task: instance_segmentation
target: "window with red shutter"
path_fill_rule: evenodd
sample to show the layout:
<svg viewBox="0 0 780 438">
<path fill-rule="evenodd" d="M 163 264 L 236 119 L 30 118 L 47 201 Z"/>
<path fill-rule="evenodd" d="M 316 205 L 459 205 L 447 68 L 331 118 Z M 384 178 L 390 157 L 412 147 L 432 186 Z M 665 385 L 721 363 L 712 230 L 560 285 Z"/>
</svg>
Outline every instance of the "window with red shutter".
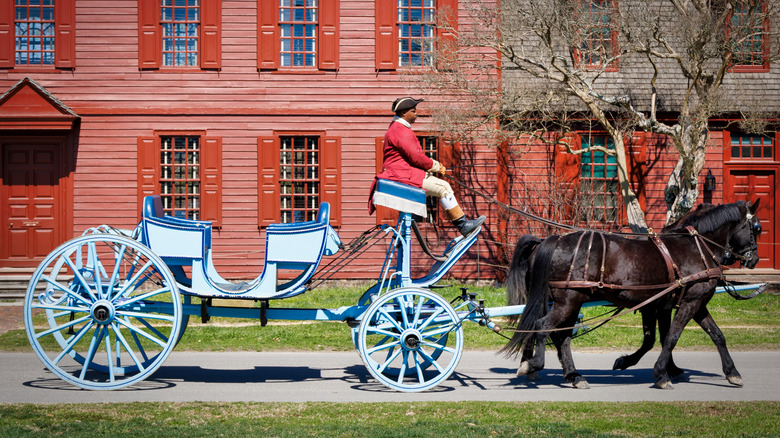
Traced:
<svg viewBox="0 0 780 438">
<path fill-rule="evenodd" d="M 75 69 L 75 11 L 74 0 L 17 0 L 15 1 L 5 1 L 3 6 L 0 6 L 0 68 L 13 68 L 17 66 L 49 66 L 60 69 Z"/>
<path fill-rule="evenodd" d="M 435 50 L 450 50 L 449 45 L 454 44 L 458 20 L 458 0 L 425 0 L 421 1 L 403 0 L 377 0 L 375 4 L 375 66 L 377 70 L 393 70 L 399 67 L 417 67 L 432 66 Z M 440 46 L 435 48 L 437 38 Z"/>
<path fill-rule="evenodd" d="M 321 203 L 328 202 L 331 207 L 330 222 L 332 226 L 339 226 L 341 222 L 341 165 L 340 138 L 308 134 L 293 133 L 258 138 L 258 226 L 265 227 L 274 223 L 291 223 L 315 220 Z"/>
<path fill-rule="evenodd" d="M 214 227 L 221 227 L 221 193 L 222 153 L 221 138 L 204 136 L 196 133 L 190 134 L 181 133 L 169 134 L 161 133 L 153 137 L 138 137 L 138 182 L 139 210 L 144 196 L 157 195 L 161 196 L 165 214 L 181 218 L 211 221 Z"/>
<path fill-rule="evenodd" d="M 340 0 L 295 0 L 291 2 L 275 2 L 258 0 L 257 16 L 258 30 L 258 70 L 276 70 L 280 68 L 314 68 L 322 70 L 339 70 L 339 34 Z"/>
<path fill-rule="evenodd" d="M 158 69 L 162 67 L 199 67 L 203 69 L 221 69 L 221 41 L 222 13 L 221 0 L 138 0 L 139 32 L 139 69 Z"/>
<path fill-rule="evenodd" d="M 581 20 L 580 39 L 579 46 L 574 50 L 574 55 L 578 68 L 593 70 L 618 71 L 618 62 L 612 58 L 618 55 L 619 51 L 617 30 L 618 0 L 579 0 L 578 14 Z"/>
<path fill-rule="evenodd" d="M 770 68 L 770 23 L 767 4 L 765 0 L 751 2 L 737 2 L 729 15 L 727 23 L 727 42 L 731 45 L 732 59 L 732 72 L 768 72 Z"/>
</svg>

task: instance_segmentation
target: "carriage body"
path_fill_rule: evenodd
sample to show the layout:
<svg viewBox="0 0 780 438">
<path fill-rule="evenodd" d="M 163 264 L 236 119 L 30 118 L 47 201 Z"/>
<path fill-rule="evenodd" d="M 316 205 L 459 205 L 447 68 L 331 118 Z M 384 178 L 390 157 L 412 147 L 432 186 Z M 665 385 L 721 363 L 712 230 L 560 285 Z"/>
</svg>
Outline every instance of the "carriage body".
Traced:
<svg viewBox="0 0 780 438">
<path fill-rule="evenodd" d="M 191 316 L 199 316 L 205 323 L 212 316 L 259 319 L 262 326 L 270 320 L 346 321 L 352 328 L 352 342 L 369 370 L 383 384 L 398 391 L 415 392 L 431 388 L 451 376 L 463 350 L 462 322 L 468 320 L 489 324 L 486 311 L 466 292 L 457 306 L 430 290 L 476 241 L 480 230 L 453 240 L 427 273 L 418 279 L 411 276 L 413 213 L 426 198 L 423 190 L 393 184 L 381 188 L 376 203 L 383 205 L 382 195 L 391 192 L 399 217 L 396 227 L 383 226 L 377 233 L 389 239 L 386 256 L 375 283 L 363 293 L 356 304 L 335 309 L 307 309 L 272 307 L 269 303 L 306 292 L 324 257 L 348 253 L 329 221 L 329 205 L 322 202 L 316 220 L 302 223 L 272 224 L 266 228 L 264 270 L 253 280 L 236 282 L 223 279 L 214 267 L 211 222 L 182 219 L 164 215 L 159 196 L 147 196 L 143 201 L 141 222 L 132 232 L 102 226 L 88 230 L 85 234 L 61 245 L 44 259 L 32 276 L 25 300 L 25 326 L 32 348 L 46 366 L 65 381 L 85 389 L 108 390 L 130 386 L 151 376 L 179 342 Z M 259 307 L 212 305 L 212 299 L 251 300 L 260 303 Z M 280 271 L 294 273 L 289 280 L 279 281 Z"/>
</svg>

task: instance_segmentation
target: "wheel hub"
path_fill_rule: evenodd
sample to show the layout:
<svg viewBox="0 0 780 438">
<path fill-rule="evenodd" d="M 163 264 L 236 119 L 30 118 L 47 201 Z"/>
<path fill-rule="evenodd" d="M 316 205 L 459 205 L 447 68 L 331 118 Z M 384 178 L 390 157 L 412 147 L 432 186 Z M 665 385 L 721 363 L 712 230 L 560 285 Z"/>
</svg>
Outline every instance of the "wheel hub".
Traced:
<svg viewBox="0 0 780 438">
<path fill-rule="evenodd" d="M 112 303 L 106 300 L 99 300 L 92 305 L 91 311 L 91 315 L 94 321 L 100 324 L 108 324 L 114 319 L 115 313 L 115 309 Z"/>
<path fill-rule="evenodd" d="M 422 336 L 417 330 L 406 330 L 402 335 L 402 347 L 406 350 L 412 351 L 420 349 Z"/>
</svg>

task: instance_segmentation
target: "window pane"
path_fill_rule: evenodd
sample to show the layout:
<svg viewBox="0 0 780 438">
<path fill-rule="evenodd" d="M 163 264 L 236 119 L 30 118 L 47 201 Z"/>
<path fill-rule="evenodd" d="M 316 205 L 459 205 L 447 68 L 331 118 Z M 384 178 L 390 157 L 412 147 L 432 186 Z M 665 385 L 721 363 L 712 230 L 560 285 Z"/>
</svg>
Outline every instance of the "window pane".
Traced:
<svg viewBox="0 0 780 438">
<path fill-rule="evenodd" d="M 200 163 L 199 137 L 185 136 L 162 136 L 160 140 L 160 191 L 164 208 L 166 214 L 181 218 L 196 219 L 200 217 L 200 203 L 199 199 L 200 187 Z"/>
<path fill-rule="evenodd" d="M 163 39 L 163 65 L 170 66 L 198 66 L 199 10 L 199 2 L 195 0 L 161 0 L 161 20 Z M 178 37 L 171 41 L 170 36 Z"/>
<path fill-rule="evenodd" d="M 318 137 L 297 136 L 293 137 L 280 137 L 280 192 L 281 218 L 282 222 L 299 222 L 314 219 L 319 208 L 319 160 Z"/>
<path fill-rule="evenodd" d="M 423 0 L 398 0 L 398 19 L 399 43 L 399 65 L 405 66 L 410 65 L 417 66 L 432 65 L 434 45 L 435 13 L 435 2 L 428 0 L 423 4 Z"/>
<path fill-rule="evenodd" d="M 55 41 L 54 36 L 54 7 L 52 1 L 30 0 L 16 0 L 14 13 L 15 51 L 15 62 L 19 65 L 53 65 Z"/>
</svg>

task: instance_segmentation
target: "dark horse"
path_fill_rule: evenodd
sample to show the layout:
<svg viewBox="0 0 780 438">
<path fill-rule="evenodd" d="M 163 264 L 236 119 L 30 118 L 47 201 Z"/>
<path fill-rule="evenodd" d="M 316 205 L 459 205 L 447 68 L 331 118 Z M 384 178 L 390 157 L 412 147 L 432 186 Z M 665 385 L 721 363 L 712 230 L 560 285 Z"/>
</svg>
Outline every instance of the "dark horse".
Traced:
<svg viewBox="0 0 780 438">
<path fill-rule="evenodd" d="M 605 300 L 625 309 L 639 308 L 652 319 L 674 306 L 678 309 L 662 339 L 662 350 L 654 367 L 655 384 L 661 388 L 671 388 L 670 375 L 679 371 L 671 361 L 671 353 L 685 326 L 692 318 L 710 335 L 720 354 L 724 373 L 731 384 L 741 386 L 741 379 L 728 352 L 723 335 L 706 308 L 721 275 L 721 264 L 729 253 L 735 254 L 746 268 L 754 268 L 758 260 L 756 237 L 761 233 L 761 226 L 755 214 L 759 202 L 751 204 L 741 202 L 716 206 L 701 206 L 671 226 L 660 236 L 639 238 L 585 230 L 541 240 L 532 236 L 523 236 L 516 246 L 507 284 L 508 299 L 512 305 L 528 301 L 514 336 L 503 350 L 510 354 L 524 353 L 517 375 L 536 373 L 544 367 L 545 344 L 549 335 L 557 349 L 565 379 L 579 388 L 589 387 L 586 381 L 575 369 L 570 348 L 572 331 L 583 303 L 593 300 Z"/>
</svg>

